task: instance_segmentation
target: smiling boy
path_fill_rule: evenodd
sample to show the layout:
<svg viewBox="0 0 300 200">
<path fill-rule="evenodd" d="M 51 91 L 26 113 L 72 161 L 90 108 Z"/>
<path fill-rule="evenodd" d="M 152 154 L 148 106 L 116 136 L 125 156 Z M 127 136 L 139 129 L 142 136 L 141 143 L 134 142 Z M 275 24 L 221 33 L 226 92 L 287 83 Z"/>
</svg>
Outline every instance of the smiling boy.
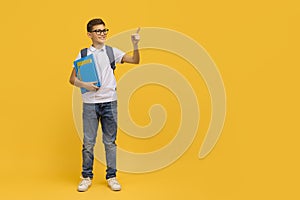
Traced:
<svg viewBox="0 0 300 200">
<path fill-rule="evenodd" d="M 106 157 L 106 163 L 107 167 L 106 172 L 106 178 L 108 185 L 113 191 L 117 191 L 121 190 L 121 186 L 116 177 L 116 149 L 117 121 L 117 104 L 116 81 L 113 70 L 110 63 L 105 43 L 107 38 L 107 34 L 109 30 L 102 19 L 91 19 L 87 25 L 87 34 L 93 43 L 87 50 L 87 55 L 93 54 L 101 86 L 97 87 L 94 82 L 81 82 L 76 76 L 76 71 L 74 67 L 70 77 L 70 83 L 74 86 L 87 89 L 89 91 L 82 94 L 83 104 L 83 134 L 84 132 L 82 155 L 82 167 L 81 180 L 78 186 L 78 191 L 83 192 L 88 190 L 92 183 L 93 175 L 94 149 L 96 141 L 98 127 L 100 122 L 102 129 L 102 140 L 104 144 Z M 140 60 L 138 45 L 140 38 L 138 29 L 136 33 L 131 35 L 131 38 L 133 46 L 133 54 L 129 55 L 116 48 L 112 48 L 115 61 L 115 63 L 129 63 L 138 64 Z M 82 57 L 80 52 L 76 59 L 76 60 Z"/>
</svg>

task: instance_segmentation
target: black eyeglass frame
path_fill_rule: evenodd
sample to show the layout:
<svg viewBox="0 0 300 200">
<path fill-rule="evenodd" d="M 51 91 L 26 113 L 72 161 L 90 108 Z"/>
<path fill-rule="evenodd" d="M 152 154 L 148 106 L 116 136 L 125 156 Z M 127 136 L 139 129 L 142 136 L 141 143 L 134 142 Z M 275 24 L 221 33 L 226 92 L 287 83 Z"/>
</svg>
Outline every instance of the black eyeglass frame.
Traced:
<svg viewBox="0 0 300 200">
<path fill-rule="evenodd" d="M 97 29 L 89 32 L 94 32 L 99 35 L 101 35 L 101 33 L 106 34 L 108 33 L 109 29 L 107 28 L 103 29 Z"/>
</svg>

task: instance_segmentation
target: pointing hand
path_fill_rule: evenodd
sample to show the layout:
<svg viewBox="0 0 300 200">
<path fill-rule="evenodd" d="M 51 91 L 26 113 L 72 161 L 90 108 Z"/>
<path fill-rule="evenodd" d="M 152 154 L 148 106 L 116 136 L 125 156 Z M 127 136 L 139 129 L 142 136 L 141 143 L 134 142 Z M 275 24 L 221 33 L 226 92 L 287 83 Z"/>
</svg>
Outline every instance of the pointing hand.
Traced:
<svg viewBox="0 0 300 200">
<path fill-rule="evenodd" d="M 135 33 L 131 35 L 131 38 L 133 45 L 137 45 L 140 40 L 140 35 L 139 34 L 140 30 L 140 26 Z"/>
</svg>

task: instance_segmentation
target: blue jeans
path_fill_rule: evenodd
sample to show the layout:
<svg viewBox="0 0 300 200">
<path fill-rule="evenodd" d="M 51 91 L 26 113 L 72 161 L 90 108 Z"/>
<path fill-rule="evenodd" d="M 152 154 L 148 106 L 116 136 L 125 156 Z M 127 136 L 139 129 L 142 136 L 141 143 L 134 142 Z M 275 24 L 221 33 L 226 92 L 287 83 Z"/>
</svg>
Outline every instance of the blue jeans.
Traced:
<svg viewBox="0 0 300 200">
<path fill-rule="evenodd" d="M 112 101 L 114 102 L 110 102 L 91 104 L 83 103 L 83 130 L 84 134 L 82 154 L 83 158 L 82 171 L 82 176 L 85 178 L 90 177 L 92 180 L 93 176 L 94 148 L 96 141 L 97 133 L 99 124 L 99 120 L 102 128 L 102 140 L 105 146 L 106 160 L 107 169 L 106 172 L 106 179 L 111 178 L 116 176 L 116 145 L 115 143 L 117 131 L 117 101 Z"/>
</svg>

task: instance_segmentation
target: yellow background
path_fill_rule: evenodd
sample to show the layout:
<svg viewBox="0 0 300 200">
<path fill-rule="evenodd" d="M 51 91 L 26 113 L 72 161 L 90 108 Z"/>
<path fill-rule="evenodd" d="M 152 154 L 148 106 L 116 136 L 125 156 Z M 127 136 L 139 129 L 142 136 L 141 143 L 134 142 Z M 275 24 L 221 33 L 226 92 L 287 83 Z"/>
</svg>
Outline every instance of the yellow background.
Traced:
<svg viewBox="0 0 300 200">
<path fill-rule="evenodd" d="M 139 1 L 135 0 L 123 1 L 57 1 L 17 0 L 1 2 L 1 73 L 0 83 L 1 99 L 1 158 L 1 177 L 0 186 L 2 199 L 129 199 L 194 199 L 217 200 L 262 199 L 299 199 L 299 88 L 300 2 L 295 0 L 277 1 L 245 1 L 231 0 L 225 1 L 167 0 Z M 104 181 L 104 166 L 98 162 L 95 163 L 95 178 L 92 188 L 86 193 L 77 193 L 76 188 L 79 180 L 81 160 L 81 144 L 74 125 L 72 113 L 72 87 L 68 82 L 72 62 L 81 48 L 89 45 L 90 41 L 86 36 L 85 27 L 88 20 L 95 17 L 102 17 L 110 29 L 110 35 L 138 27 L 160 27 L 172 29 L 183 33 L 193 38 L 206 49 L 218 66 L 225 85 L 227 97 L 227 116 L 221 137 L 213 151 L 203 160 L 198 159 L 198 152 L 209 122 L 209 97 L 204 85 L 194 86 L 195 82 L 203 81 L 198 76 L 188 75 L 201 100 L 201 124 L 197 137 L 186 153 L 171 166 L 155 172 L 144 174 L 135 174 L 119 173 L 119 178 L 123 186 L 123 191 L 114 194 L 107 188 Z M 161 92 L 162 88 L 149 88 L 150 94 L 146 88 L 136 92 L 133 97 L 140 111 L 133 111 L 133 117 L 140 124 L 147 123 L 147 115 L 148 101 L 145 109 L 141 103 L 144 99 L 148 99 L 155 89 Z M 172 66 L 175 62 L 170 55 L 165 55 L 165 59 L 146 49 L 142 54 L 142 63 L 153 62 L 164 62 Z M 118 66 L 117 78 L 135 66 L 129 65 Z M 120 132 L 119 137 L 119 145 L 126 148 L 126 141 L 130 142 L 130 138 Z M 140 148 L 148 143 L 144 141 L 139 141 L 133 150 L 140 152 L 146 149 Z M 163 98 L 152 100 L 168 104 L 164 99 L 173 99 L 172 93 L 167 93 Z M 146 150 L 153 150 L 160 147 L 160 143 L 153 141 Z M 169 140 L 172 136 L 166 134 L 162 139 L 162 143 Z M 169 130 L 177 128 L 167 125 Z M 135 109 L 132 103 L 130 109 Z"/>
</svg>

